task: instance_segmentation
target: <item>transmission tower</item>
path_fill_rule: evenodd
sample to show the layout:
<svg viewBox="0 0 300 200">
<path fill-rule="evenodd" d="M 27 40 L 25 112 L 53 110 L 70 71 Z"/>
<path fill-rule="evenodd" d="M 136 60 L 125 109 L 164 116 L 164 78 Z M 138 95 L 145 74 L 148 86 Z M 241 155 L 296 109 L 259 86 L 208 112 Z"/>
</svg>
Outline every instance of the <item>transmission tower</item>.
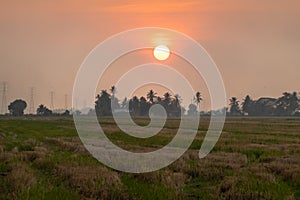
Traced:
<svg viewBox="0 0 300 200">
<path fill-rule="evenodd" d="M 2 87 L 2 101 L 1 110 L 1 114 L 6 114 L 7 110 L 7 96 L 6 98 L 7 92 L 7 83 L 5 82 L 3 82 Z"/>
<path fill-rule="evenodd" d="M 65 110 L 68 110 L 68 95 L 66 93 L 64 97 L 65 97 Z"/>
<path fill-rule="evenodd" d="M 31 87 L 30 90 L 30 97 L 29 110 L 29 114 L 34 114 L 34 87 Z"/>
<path fill-rule="evenodd" d="M 53 112 L 54 108 L 54 93 L 52 90 L 50 93 L 51 98 L 50 96 L 51 99 L 51 103 L 50 108 Z"/>
</svg>

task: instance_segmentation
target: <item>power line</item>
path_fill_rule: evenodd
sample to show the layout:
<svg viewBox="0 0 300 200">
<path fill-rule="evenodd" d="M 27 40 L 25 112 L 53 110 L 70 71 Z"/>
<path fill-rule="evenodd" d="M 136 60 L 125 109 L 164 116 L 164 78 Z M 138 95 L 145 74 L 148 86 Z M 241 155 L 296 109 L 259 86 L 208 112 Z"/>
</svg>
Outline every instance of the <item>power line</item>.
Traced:
<svg viewBox="0 0 300 200">
<path fill-rule="evenodd" d="M 7 107 L 7 95 L 6 97 L 7 93 L 7 83 L 5 82 L 3 82 L 2 87 L 2 101 L 1 110 L 1 114 L 6 114 L 7 110 L 8 110 Z"/>
</svg>

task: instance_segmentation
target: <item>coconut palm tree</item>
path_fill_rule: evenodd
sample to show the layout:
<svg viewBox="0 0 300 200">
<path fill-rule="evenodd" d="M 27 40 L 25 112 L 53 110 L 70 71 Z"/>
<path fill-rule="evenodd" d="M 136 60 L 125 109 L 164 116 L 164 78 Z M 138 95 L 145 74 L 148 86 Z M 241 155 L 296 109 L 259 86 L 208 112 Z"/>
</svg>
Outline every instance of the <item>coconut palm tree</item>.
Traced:
<svg viewBox="0 0 300 200">
<path fill-rule="evenodd" d="M 52 111 L 47 108 L 47 107 L 42 104 L 37 108 L 37 115 L 48 116 L 52 115 Z"/>
<path fill-rule="evenodd" d="M 198 111 L 200 111 L 200 103 L 203 99 L 202 100 L 201 93 L 200 92 L 196 92 L 194 99 L 195 104 L 196 103 Z"/>
<path fill-rule="evenodd" d="M 152 105 L 154 103 L 154 99 L 157 98 L 156 94 L 158 93 L 156 93 L 151 89 L 147 94 L 147 98 L 150 102 Z"/>
<path fill-rule="evenodd" d="M 116 87 L 115 86 L 111 86 L 110 91 L 112 95 L 112 97 L 114 97 L 116 92 Z"/>
<path fill-rule="evenodd" d="M 181 99 L 180 95 L 176 94 L 174 96 L 174 100 L 173 100 L 176 108 L 179 108 L 180 107 Z"/>
<path fill-rule="evenodd" d="M 177 94 L 175 94 L 173 99 L 172 100 L 170 107 L 171 107 L 170 111 L 172 115 L 172 116 L 176 117 L 180 117 L 181 111 L 181 107 L 180 105 L 181 101 L 181 97 Z"/>
</svg>

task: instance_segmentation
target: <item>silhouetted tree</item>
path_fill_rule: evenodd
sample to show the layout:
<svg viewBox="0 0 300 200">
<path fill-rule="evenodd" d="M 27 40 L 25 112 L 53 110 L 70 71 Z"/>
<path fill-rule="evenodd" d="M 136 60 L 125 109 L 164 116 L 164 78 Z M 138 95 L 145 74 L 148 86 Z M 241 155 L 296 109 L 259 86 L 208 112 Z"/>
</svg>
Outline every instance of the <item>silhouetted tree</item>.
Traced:
<svg viewBox="0 0 300 200">
<path fill-rule="evenodd" d="M 146 116 L 148 115 L 150 106 L 145 97 L 141 97 L 139 103 L 140 107 L 139 105 L 140 110 L 139 108 L 140 112 L 139 115 L 142 116 Z"/>
<path fill-rule="evenodd" d="M 252 106 L 254 111 L 253 115 L 256 116 L 271 116 L 276 115 L 276 103 L 277 99 L 275 98 L 261 98 L 253 102 L 253 106 Z"/>
<path fill-rule="evenodd" d="M 70 111 L 69 110 L 65 110 L 65 112 L 60 115 L 64 116 L 70 116 Z"/>
<path fill-rule="evenodd" d="M 200 112 L 200 103 L 203 99 L 202 100 L 201 93 L 200 92 L 196 92 L 194 99 L 195 102 L 197 106 L 197 108 Z"/>
<path fill-rule="evenodd" d="M 299 103 L 300 101 L 297 95 L 297 92 L 293 92 L 293 94 L 291 96 L 289 107 L 289 108 L 291 112 L 291 114 L 295 114 L 299 109 Z"/>
<path fill-rule="evenodd" d="M 111 103 L 112 109 L 119 109 L 120 107 L 118 98 L 115 96 L 116 92 L 116 87 L 114 86 L 112 86 L 110 90 L 111 92 Z"/>
<path fill-rule="evenodd" d="M 171 95 L 171 94 L 167 92 L 162 96 L 164 96 L 163 103 L 164 101 L 167 105 L 170 104 L 171 100 L 172 100 Z"/>
<path fill-rule="evenodd" d="M 108 116 L 112 115 L 111 108 L 111 101 L 109 93 L 106 90 L 102 90 L 100 95 L 97 95 L 96 97 L 95 106 L 96 114 L 99 116 Z"/>
<path fill-rule="evenodd" d="M 286 115 L 284 116 L 294 115 L 297 110 L 298 110 L 299 106 L 299 100 L 297 96 L 297 93 L 295 92 L 292 93 L 284 92 L 282 97 L 278 98 L 278 99 L 276 102 L 276 109 L 275 114 L 278 115 Z"/>
<path fill-rule="evenodd" d="M 37 108 L 37 115 L 46 116 L 51 116 L 53 114 L 52 111 L 42 104 Z"/>
<path fill-rule="evenodd" d="M 162 105 L 163 103 L 162 98 L 158 96 L 157 97 L 156 103 Z"/>
<path fill-rule="evenodd" d="M 162 105 L 165 109 L 168 116 L 179 117 L 181 113 L 185 113 L 185 109 L 181 105 L 180 95 L 174 95 L 174 99 L 168 91 L 161 97 L 156 94 L 152 89 L 148 92 L 146 98 L 142 96 L 139 99 L 136 95 L 131 99 L 124 98 L 120 106 L 119 101 L 115 95 L 116 91 L 115 85 L 110 88 L 111 95 L 106 90 L 102 90 L 100 95 L 97 95 L 95 105 L 97 115 L 104 116 L 108 116 L 112 115 L 112 107 L 117 109 L 121 107 L 124 109 L 128 107 L 131 114 L 135 116 L 144 116 L 148 115 L 151 105 L 156 104 Z M 296 92 L 292 93 L 285 92 L 280 98 L 261 98 L 257 100 L 252 100 L 248 94 L 243 101 L 241 108 L 240 109 L 239 102 L 235 96 L 230 99 L 230 104 L 229 115 L 239 115 L 243 114 L 253 116 L 262 116 L 285 115 L 299 115 L 299 100 Z M 202 100 L 201 93 L 198 91 L 193 99 L 195 104 L 191 103 L 187 113 L 192 116 L 198 114 L 200 110 L 200 104 Z M 203 113 L 208 114 L 214 113 L 221 114 L 225 112 L 225 108 L 217 111 L 211 111 L 207 113 L 203 112 Z"/>
<path fill-rule="evenodd" d="M 129 109 L 132 114 L 132 115 L 137 116 L 138 116 L 140 112 L 139 109 L 139 100 L 137 96 L 134 96 L 129 102 Z"/>
<path fill-rule="evenodd" d="M 152 89 L 147 93 L 147 98 L 150 102 L 152 105 L 154 103 L 154 99 L 158 96 L 156 96 L 157 92 L 156 94 Z"/>
<path fill-rule="evenodd" d="M 173 101 L 176 108 L 179 108 L 182 100 L 181 99 L 180 95 L 176 94 L 174 96 L 174 100 Z"/>
<path fill-rule="evenodd" d="M 242 104 L 242 110 L 245 115 L 251 115 L 255 114 L 254 106 L 254 102 L 253 101 L 250 97 L 251 96 L 247 95 L 244 100 Z"/>
<path fill-rule="evenodd" d="M 230 100 L 230 107 L 231 105 L 230 110 L 230 115 L 241 115 L 241 112 L 239 106 L 239 102 L 236 97 L 232 97 Z"/>
<path fill-rule="evenodd" d="M 172 101 L 171 94 L 167 92 L 163 95 L 164 97 L 162 101 L 162 104 L 166 110 L 166 111 L 169 117 L 171 109 L 170 106 Z"/>
<path fill-rule="evenodd" d="M 190 116 L 194 116 L 197 115 L 198 111 L 197 110 L 197 106 L 194 104 L 190 104 L 189 107 L 188 112 L 187 110 L 187 114 Z"/>
<path fill-rule="evenodd" d="M 181 98 L 177 93 L 172 100 L 172 101 L 169 107 L 170 107 L 169 110 L 170 116 L 179 117 L 180 117 L 182 110 L 181 105 L 180 107 L 181 99 Z"/>
<path fill-rule="evenodd" d="M 114 86 L 113 85 L 110 89 L 110 91 L 112 95 L 112 97 L 114 97 L 116 92 L 116 87 Z"/>
<path fill-rule="evenodd" d="M 8 106 L 8 108 L 9 112 L 14 116 L 23 116 L 24 114 L 24 110 L 26 109 L 27 105 L 27 104 L 24 100 L 18 99 L 14 101 Z"/>
</svg>

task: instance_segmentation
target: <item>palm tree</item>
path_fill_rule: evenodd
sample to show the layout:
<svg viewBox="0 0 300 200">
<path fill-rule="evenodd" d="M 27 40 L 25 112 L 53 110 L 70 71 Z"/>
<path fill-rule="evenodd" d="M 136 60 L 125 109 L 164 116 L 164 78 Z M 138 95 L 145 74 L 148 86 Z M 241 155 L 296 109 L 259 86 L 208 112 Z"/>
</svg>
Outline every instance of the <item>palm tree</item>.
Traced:
<svg viewBox="0 0 300 200">
<path fill-rule="evenodd" d="M 113 108 L 112 106 L 112 111 L 115 111 L 113 110 L 119 108 L 119 103 L 118 102 L 119 100 L 115 97 L 116 91 L 116 87 L 115 86 L 111 86 L 110 90 L 111 94 L 111 101 Z"/>
<path fill-rule="evenodd" d="M 203 99 L 202 100 L 201 93 L 200 92 L 196 92 L 196 94 L 194 98 L 194 100 L 197 106 L 197 108 L 200 112 L 200 103 Z"/>
<path fill-rule="evenodd" d="M 111 86 L 110 90 L 112 95 L 113 98 L 116 92 L 116 87 L 115 86 Z"/>
<path fill-rule="evenodd" d="M 163 103 L 162 101 L 164 108 L 165 106 L 165 108 L 169 117 L 171 109 L 171 104 L 172 100 L 171 95 L 169 92 L 167 92 L 162 96 L 164 96 Z"/>
<path fill-rule="evenodd" d="M 167 92 L 162 96 L 164 96 L 163 103 L 165 104 L 166 108 L 170 105 L 172 98 L 171 99 L 171 94 L 168 92 Z"/>
<path fill-rule="evenodd" d="M 147 93 L 147 98 L 151 103 L 152 105 L 154 103 L 154 99 L 158 96 L 156 96 L 157 92 L 156 94 L 152 89 Z"/>
<path fill-rule="evenodd" d="M 181 99 L 180 95 L 176 94 L 174 96 L 174 103 L 176 108 L 179 108 L 180 107 Z"/>
<path fill-rule="evenodd" d="M 172 116 L 179 117 L 181 113 L 181 107 L 180 105 L 181 101 L 181 97 L 177 94 L 175 94 L 170 106 L 171 107 L 171 111 L 170 109 Z"/>
<path fill-rule="evenodd" d="M 47 107 L 42 104 L 37 108 L 37 115 L 47 116 L 52 115 L 52 111 L 47 108 Z"/>
</svg>

